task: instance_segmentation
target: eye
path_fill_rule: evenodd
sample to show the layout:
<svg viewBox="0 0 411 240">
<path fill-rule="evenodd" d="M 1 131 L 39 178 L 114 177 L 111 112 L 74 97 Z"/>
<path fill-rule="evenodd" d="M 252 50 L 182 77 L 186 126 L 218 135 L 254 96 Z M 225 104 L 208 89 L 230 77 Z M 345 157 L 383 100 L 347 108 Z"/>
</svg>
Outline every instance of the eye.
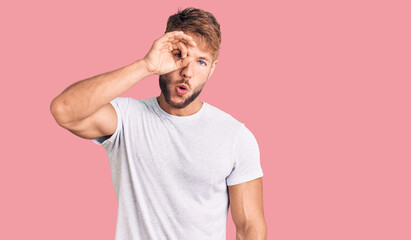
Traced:
<svg viewBox="0 0 411 240">
<path fill-rule="evenodd" d="M 201 66 L 202 65 L 206 65 L 206 63 L 205 62 L 200 60 L 200 62 L 199 60 Z M 201 63 L 205 63 L 203 64 L 201 64 Z"/>
<path fill-rule="evenodd" d="M 181 54 L 181 53 L 177 53 L 176 55 L 179 59 L 180 58 L 182 57 Z"/>
</svg>

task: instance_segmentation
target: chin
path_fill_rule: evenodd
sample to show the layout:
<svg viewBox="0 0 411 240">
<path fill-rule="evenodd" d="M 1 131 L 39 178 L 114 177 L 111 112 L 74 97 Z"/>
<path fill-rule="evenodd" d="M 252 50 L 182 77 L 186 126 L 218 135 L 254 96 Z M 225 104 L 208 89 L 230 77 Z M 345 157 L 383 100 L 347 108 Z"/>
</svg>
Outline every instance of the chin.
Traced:
<svg viewBox="0 0 411 240">
<path fill-rule="evenodd" d="M 185 107 L 191 103 L 191 101 L 189 102 L 187 102 L 187 99 L 190 97 L 182 97 L 178 96 L 176 97 L 171 97 L 171 99 L 166 99 L 167 102 L 170 106 L 174 108 L 178 108 L 180 109 Z"/>
</svg>

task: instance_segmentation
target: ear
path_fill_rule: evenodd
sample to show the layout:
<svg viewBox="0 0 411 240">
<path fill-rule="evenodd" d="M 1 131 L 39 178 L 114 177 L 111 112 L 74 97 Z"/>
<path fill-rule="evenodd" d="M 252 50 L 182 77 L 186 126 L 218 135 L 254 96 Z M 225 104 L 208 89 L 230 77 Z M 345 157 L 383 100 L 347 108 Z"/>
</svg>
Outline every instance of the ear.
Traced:
<svg viewBox="0 0 411 240">
<path fill-rule="evenodd" d="M 216 65 L 218 62 L 218 60 L 215 60 L 212 64 L 210 72 L 208 78 L 209 79 L 213 73 L 215 69 Z"/>
</svg>

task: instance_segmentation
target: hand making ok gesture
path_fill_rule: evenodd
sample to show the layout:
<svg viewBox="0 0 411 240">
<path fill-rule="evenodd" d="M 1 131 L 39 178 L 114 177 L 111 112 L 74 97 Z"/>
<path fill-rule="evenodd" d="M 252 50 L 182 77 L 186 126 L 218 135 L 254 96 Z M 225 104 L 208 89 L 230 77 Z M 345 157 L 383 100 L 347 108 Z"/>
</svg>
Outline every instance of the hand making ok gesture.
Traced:
<svg viewBox="0 0 411 240">
<path fill-rule="evenodd" d="M 153 74 L 162 75 L 176 70 L 186 66 L 193 59 L 189 56 L 187 56 L 187 47 L 195 47 L 197 46 L 192 37 L 186 34 L 182 31 L 174 31 L 172 32 L 168 32 L 158 39 L 155 40 L 150 50 L 147 54 L 143 59 L 145 61 L 148 71 Z"/>
</svg>

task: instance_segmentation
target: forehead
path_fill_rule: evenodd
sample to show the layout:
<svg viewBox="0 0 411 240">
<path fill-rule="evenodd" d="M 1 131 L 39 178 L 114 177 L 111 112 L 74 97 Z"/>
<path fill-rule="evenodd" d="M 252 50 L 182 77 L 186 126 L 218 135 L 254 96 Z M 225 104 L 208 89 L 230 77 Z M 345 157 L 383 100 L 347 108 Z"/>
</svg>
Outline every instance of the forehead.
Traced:
<svg viewBox="0 0 411 240">
<path fill-rule="evenodd" d="M 195 42 L 198 45 L 195 47 L 189 47 L 188 50 L 190 53 L 191 54 L 197 57 L 203 57 L 207 58 L 207 60 L 211 62 L 213 59 L 212 51 L 211 48 L 208 43 L 199 36 L 196 34 L 189 32 L 183 32 L 186 34 L 192 37 Z"/>
</svg>

